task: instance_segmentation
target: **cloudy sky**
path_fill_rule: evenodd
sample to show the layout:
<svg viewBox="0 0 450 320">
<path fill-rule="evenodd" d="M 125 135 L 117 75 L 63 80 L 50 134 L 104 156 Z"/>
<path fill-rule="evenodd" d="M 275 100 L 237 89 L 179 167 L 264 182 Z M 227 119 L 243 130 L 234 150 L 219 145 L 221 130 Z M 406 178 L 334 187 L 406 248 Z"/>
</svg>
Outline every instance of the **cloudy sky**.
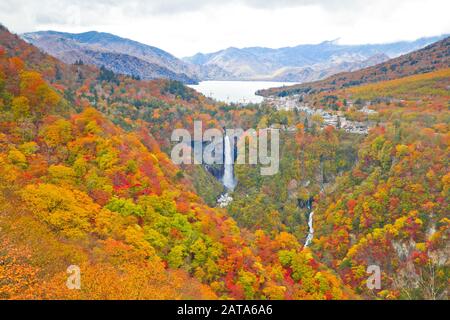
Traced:
<svg viewBox="0 0 450 320">
<path fill-rule="evenodd" d="M 14 32 L 19 33 L 42 30 L 54 30 L 70 32 L 81 32 L 93 30 L 113 33 L 164 49 L 179 57 L 192 55 L 198 52 L 211 52 L 232 46 L 236 47 L 263 46 L 274 48 L 309 43 L 316 43 L 339 38 L 340 43 L 353 44 L 389 42 L 450 33 L 450 0 L 254 0 L 37 0 L 0 0 L 0 22 Z"/>
</svg>

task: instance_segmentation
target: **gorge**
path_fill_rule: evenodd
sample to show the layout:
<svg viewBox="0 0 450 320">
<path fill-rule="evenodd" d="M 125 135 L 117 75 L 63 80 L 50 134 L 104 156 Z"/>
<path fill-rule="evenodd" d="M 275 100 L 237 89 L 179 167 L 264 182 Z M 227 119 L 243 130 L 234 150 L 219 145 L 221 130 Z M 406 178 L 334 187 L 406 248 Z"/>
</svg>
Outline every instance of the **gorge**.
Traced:
<svg viewBox="0 0 450 320">
<path fill-rule="evenodd" d="M 448 297 L 448 250 L 450 223 L 447 210 L 450 197 L 449 150 L 450 38 L 385 64 L 317 83 L 266 91 L 263 103 L 227 103 L 211 99 L 173 79 L 141 80 L 82 63 L 66 64 L 44 53 L 0 26 L 0 220 L 0 261 L 0 299 L 96 299 L 247 299 L 412 299 Z M 225 129 L 234 127 L 266 131 L 268 127 L 279 133 L 279 158 L 276 176 L 261 175 L 262 164 L 239 164 L 234 136 Z M 194 125 L 194 138 L 179 143 L 199 160 L 208 141 L 202 133 L 211 129 L 218 133 L 219 163 L 201 165 L 202 161 L 176 163 L 171 156 L 172 135 L 177 128 L 189 136 Z M 68 291 L 64 284 L 67 264 L 78 263 L 82 269 L 83 289 Z M 366 287 L 366 266 L 378 264 L 383 271 L 383 290 L 371 291 Z M 195 134 L 195 121 L 205 125 Z"/>
</svg>

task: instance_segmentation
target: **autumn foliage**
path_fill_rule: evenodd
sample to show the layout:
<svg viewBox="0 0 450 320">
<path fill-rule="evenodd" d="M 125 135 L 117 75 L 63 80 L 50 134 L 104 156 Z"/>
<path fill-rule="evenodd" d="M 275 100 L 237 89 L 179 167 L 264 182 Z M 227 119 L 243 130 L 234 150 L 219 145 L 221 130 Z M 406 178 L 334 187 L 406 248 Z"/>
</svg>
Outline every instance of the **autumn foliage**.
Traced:
<svg viewBox="0 0 450 320">
<path fill-rule="evenodd" d="M 241 228 L 224 210 L 211 208 L 206 205 L 188 179 L 180 178 L 179 170 L 163 151 L 167 137 L 163 134 L 172 128 L 164 119 L 174 112 L 185 112 L 199 102 L 202 110 L 218 108 L 198 95 L 184 96 L 184 92 L 172 91 L 166 81 L 141 82 L 120 76 L 117 82 L 109 82 L 98 76 L 99 70 L 89 66 L 67 66 L 41 53 L 3 29 L 0 33 L 0 231 L 0 299 L 213 299 L 217 298 L 258 299 L 340 299 L 351 297 L 351 290 L 343 286 L 338 276 L 315 260 L 312 252 L 305 252 L 295 238 L 287 234 L 272 235 L 260 230 L 253 233 Z M 81 271 L 81 290 L 71 290 L 66 287 L 67 267 L 78 265 Z M 122 101 L 131 101 L 129 117 L 114 110 L 121 110 Z M 207 111 L 198 116 L 211 126 L 218 124 Z M 183 118 L 190 124 L 198 111 L 192 110 Z M 280 256 L 280 250 L 285 250 L 289 260 Z"/>
</svg>

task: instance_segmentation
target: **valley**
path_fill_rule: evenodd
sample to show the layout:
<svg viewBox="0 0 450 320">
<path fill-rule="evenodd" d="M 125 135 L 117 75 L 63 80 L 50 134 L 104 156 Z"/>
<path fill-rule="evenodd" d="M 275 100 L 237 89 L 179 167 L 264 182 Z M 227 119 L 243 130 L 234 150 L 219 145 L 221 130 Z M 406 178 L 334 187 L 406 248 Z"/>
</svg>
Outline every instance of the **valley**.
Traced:
<svg viewBox="0 0 450 320">
<path fill-rule="evenodd" d="M 384 45 L 343 46 L 333 42 L 280 49 L 255 48 L 231 49 L 208 55 L 201 54 L 182 60 L 154 48 L 111 35 L 92 32 L 77 34 L 46 32 L 19 36 L 0 25 L 0 267 L 0 299 L 247 299 L 251 300 L 448 299 L 449 260 L 450 142 L 450 37 Z M 274 176 L 261 174 L 262 163 L 237 163 L 232 153 L 247 154 L 252 136 L 238 137 L 236 143 L 225 133 L 228 127 L 259 130 L 273 129 L 279 131 L 279 170 Z M 171 158 L 173 129 L 182 129 L 195 138 L 186 146 L 189 150 L 205 143 L 202 134 L 208 129 L 217 129 L 223 136 L 223 165 L 175 164 Z M 295 74 L 275 79 L 302 83 L 272 88 L 273 82 L 265 83 L 225 81 L 215 88 L 192 84 L 202 79 L 258 79 L 286 66 L 330 68 L 330 60 L 340 64 L 319 76 L 299 77 Z M 70 290 L 65 284 L 68 265 L 79 265 L 83 277 L 81 290 Z M 381 268 L 382 288 L 371 290 L 366 284 L 367 268 L 374 264 Z M 202 122 L 201 137 L 196 139 L 194 122 Z M 229 55 L 239 63 L 229 64 Z"/>
</svg>

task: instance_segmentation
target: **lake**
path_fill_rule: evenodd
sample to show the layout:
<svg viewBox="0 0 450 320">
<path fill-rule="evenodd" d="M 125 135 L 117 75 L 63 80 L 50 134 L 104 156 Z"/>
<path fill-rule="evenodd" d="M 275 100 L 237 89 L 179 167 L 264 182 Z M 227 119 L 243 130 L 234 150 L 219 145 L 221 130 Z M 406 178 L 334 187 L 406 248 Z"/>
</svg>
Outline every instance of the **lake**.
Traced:
<svg viewBox="0 0 450 320">
<path fill-rule="evenodd" d="M 263 97 L 255 95 L 256 90 L 293 85 L 297 83 L 285 82 L 255 81 L 203 81 L 196 85 L 188 85 L 192 88 L 208 97 L 212 98 L 219 101 L 230 103 L 259 103 L 263 101 Z"/>
</svg>

